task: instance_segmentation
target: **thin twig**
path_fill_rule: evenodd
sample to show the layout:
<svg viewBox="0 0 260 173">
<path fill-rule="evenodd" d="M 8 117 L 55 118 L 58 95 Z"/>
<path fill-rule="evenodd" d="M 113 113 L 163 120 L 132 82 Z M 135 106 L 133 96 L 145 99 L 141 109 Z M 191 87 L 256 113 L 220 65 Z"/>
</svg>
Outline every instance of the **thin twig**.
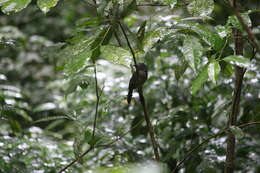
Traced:
<svg viewBox="0 0 260 173">
<path fill-rule="evenodd" d="M 135 66 L 137 66 L 137 63 L 134 51 L 133 50 L 130 43 L 126 33 L 120 21 L 118 22 L 120 27 L 127 42 L 127 44 L 132 54 Z"/>
<path fill-rule="evenodd" d="M 173 173 L 175 173 L 179 168 L 186 160 L 190 158 L 193 153 L 206 143 L 210 141 L 210 140 L 219 136 L 223 135 L 223 133 L 225 133 L 229 131 L 229 127 L 227 127 L 216 134 L 211 136 L 207 138 L 199 144 L 193 148 L 189 150 L 187 154 L 184 157 L 176 166 L 172 172 Z M 260 124 L 260 120 L 259 122 L 252 122 L 239 125 L 236 127 L 242 128 L 252 125 Z"/>
<path fill-rule="evenodd" d="M 145 6 L 158 7 L 164 7 L 169 5 L 161 4 L 137 4 L 137 6 Z"/>
<path fill-rule="evenodd" d="M 95 148 L 102 147 L 108 147 L 117 142 L 120 140 L 129 133 L 140 125 L 143 121 L 144 120 L 140 120 L 139 122 L 135 124 L 132 128 L 124 133 L 120 136 L 118 137 L 113 141 L 107 144 L 95 146 L 96 145 L 91 145 L 90 148 L 89 148 L 82 154 L 78 157 L 72 161 L 58 172 L 61 173 L 68 169 L 68 168 L 74 164 L 82 158 L 93 149 Z"/>
<path fill-rule="evenodd" d="M 155 156 L 156 161 L 160 161 L 159 151 L 158 149 L 158 145 L 156 141 L 155 136 L 154 130 L 152 125 L 151 122 L 150 118 L 148 114 L 146 105 L 142 90 L 143 89 L 140 89 L 138 90 L 140 101 L 142 105 L 144 113 L 144 115 L 147 125 L 151 140 Z"/>
<path fill-rule="evenodd" d="M 143 94 L 142 89 L 140 89 L 138 90 L 140 101 L 141 103 L 143 108 L 144 114 L 148 129 L 150 135 L 153 148 L 155 156 L 156 161 L 158 161 L 160 160 L 158 148 L 157 141 L 156 143 L 153 127 L 151 123 L 151 121 L 148 114 L 146 106 L 145 101 Z M 127 42 L 128 46 L 131 51 L 135 65 L 137 65 L 137 63 L 135 55 L 128 38 L 124 29 L 120 21 L 119 20 L 119 24 L 123 32 L 125 38 Z M 138 73 L 138 70 L 137 71 Z"/>
<path fill-rule="evenodd" d="M 99 101 L 100 99 L 98 91 L 98 86 L 97 75 L 96 64 L 94 64 L 94 68 L 95 82 L 95 89 L 96 97 L 97 101 L 96 99 L 95 114 L 93 126 L 92 139 L 94 139 L 95 135 L 97 121 L 98 113 Z"/>
</svg>

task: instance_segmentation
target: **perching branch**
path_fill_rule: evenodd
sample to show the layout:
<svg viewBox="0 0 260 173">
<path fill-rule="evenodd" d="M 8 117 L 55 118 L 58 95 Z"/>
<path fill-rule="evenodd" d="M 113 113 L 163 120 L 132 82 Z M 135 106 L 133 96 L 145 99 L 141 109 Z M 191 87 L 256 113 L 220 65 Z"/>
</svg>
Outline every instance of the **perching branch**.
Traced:
<svg viewBox="0 0 260 173">
<path fill-rule="evenodd" d="M 128 38 L 124 28 L 123 27 L 120 21 L 118 22 L 120 27 L 127 42 L 127 44 L 130 50 L 133 57 L 134 63 L 136 67 L 137 63 L 136 59 L 135 54 L 132 48 Z"/>
<path fill-rule="evenodd" d="M 205 144 L 209 142 L 212 139 L 220 136 L 229 131 L 229 127 L 227 127 L 216 134 L 209 137 L 193 148 L 189 150 L 187 154 L 184 157 L 176 166 L 172 172 L 173 173 L 175 173 L 186 160 L 190 158 L 192 154 Z M 260 120 L 259 122 L 253 122 L 242 124 L 236 127 L 243 128 L 244 128 L 248 126 L 253 125 L 260 124 Z"/>
<path fill-rule="evenodd" d="M 160 161 L 159 151 L 158 149 L 158 145 L 155 138 L 153 127 L 151 123 L 151 121 L 148 114 L 145 102 L 145 99 L 143 95 L 142 89 L 138 89 L 138 90 L 140 101 L 142 105 L 144 113 L 144 115 L 148 129 L 150 135 L 151 141 L 153 148 L 156 161 Z M 130 43 L 125 31 L 120 21 L 119 20 L 119 24 L 122 30 L 124 36 L 127 42 L 129 48 L 132 54 L 135 65 L 137 66 L 137 63 L 134 51 L 133 50 Z"/>
</svg>

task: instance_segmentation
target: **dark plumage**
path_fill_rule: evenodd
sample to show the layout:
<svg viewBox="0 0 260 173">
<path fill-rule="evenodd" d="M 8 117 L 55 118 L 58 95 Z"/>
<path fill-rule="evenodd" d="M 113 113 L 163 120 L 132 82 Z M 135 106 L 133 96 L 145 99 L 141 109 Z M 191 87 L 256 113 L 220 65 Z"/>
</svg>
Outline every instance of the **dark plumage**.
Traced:
<svg viewBox="0 0 260 173">
<path fill-rule="evenodd" d="M 147 67 L 144 63 L 140 63 L 136 65 L 136 70 L 133 74 L 131 78 L 129 83 L 128 94 L 127 98 L 128 104 L 131 102 L 133 90 L 136 89 L 141 89 L 143 85 L 147 79 L 148 75 Z"/>
</svg>

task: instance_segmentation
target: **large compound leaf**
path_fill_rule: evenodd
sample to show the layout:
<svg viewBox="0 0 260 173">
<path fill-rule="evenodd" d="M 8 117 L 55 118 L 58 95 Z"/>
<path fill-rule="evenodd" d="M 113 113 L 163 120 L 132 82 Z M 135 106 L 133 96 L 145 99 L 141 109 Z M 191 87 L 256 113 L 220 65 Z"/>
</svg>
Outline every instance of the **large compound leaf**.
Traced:
<svg viewBox="0 0 260 173">
<path fill-rule="evenodd" d="M 45 13 L 47 13 L 50 9 L 51 8 L 56 6 L 58 2 L 58 0 L 37 0 L 37 4 L 40 9 Z"/>
<path fill-rule="evenodd" d="M 192 15 L 196 16 L 200 16 L 204 17 L 207 16 L 211 14 L 214 8 L 214 1 L 212 0 L 192 0 L 190 4 L 188 6 L 188 10 Z"/>
<path fill-rule="evenodd" d="M 28 5 L 31 1 L 32 0 L 1 0 L 0 3 L 1 9 L 5 14 L 9 14 L 14 12 L 18 12 L 27 7 Z"/>
<path fill-rule="evenodd" d="M 132 57 L 131 53 L 127 50 L 123 49 L 123 48 L 111 45 L 104 45 L 106 46 L 101 46 L 101 56 L 102 58 L 107 60 L 112 63 L 117 64 L 124 65 L 128 67 L 129 67 L 132 61 Z"/>
</svg>

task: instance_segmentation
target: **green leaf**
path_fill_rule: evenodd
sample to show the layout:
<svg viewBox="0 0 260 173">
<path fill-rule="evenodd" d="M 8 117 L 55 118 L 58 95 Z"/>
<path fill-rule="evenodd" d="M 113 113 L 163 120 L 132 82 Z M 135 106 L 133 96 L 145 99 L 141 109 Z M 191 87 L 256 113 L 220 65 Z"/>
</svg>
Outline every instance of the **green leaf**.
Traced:
<svg viewBox="0 0 260 173">
<path fill-rule="evenodd" d="M 220 74 L 220 66 L 218 61 L 214 60 L 213 61 L 209 63 L 208 68 L 208 75 L 210 80 L 215 84 L 217 83 L 219 72 Z"/>
<path fill-rule="evenodd" d="M 154 44 L 160 40 L 161 37 L 162 39 L 163 33 L 163 29 L 161 28 L 156 29 L 151 31 L 146 32 L 142 43 L 142 46 L 145 52 L 148 52 L 154 45 Z"/>
<path fill-rule="evenodd" d="M 192 86 L 192 90 L 191 88 L 192 95 L 196 94 L 197 91 L 201 88 L 202 88 L 203 84 L 207 81 L 208 75 L 208 63 L 207 66 L 206 64 L 198 75 L 194 81 L 193 79 Z"/>
<path fill-rule="evenodd" d="M 235 27 L 241 31 L 243 31 L 243 27 L 241 23 L 239 21 L 236 16 L 229 16 L 226 26 L 227 26 L 231 25 Z M 251 27 L 252 25 L 252 23 L 248 14 L 249 13 L 241 13 L 241 18 L 242 16 L 243 20 L 247 26 Z"/>
<path fill-rule="evenodd" d="M 241 128 L 235 126 L 231 126 L 230 129 L 231 132 L 233 132 L 231 133 L 235 135 L 237 139 L 242 139 L 245 135 Z"/>
<path fill-rule="evenodd" d="M 47 13 L 50 9 L 51 8 L 56 6 L 59 0 L 37 0 L 37 6 L 45 13 Z"/>
<path fill-rule="evenodd" d="M 208 44 L 214 49 L 218 51 L 222 51 L 221 50 L 225 44 L 225 41 L 215 32 L 209 29 L 204 26 L 198 25 L 194 25 L 196 26 L 191 26 L 193 31 L 199 35 L 203 41 L 204 41 Z"/>
<path fill-rule="evenodd" d="M 231 35 L 232 31 L 232 30 L 231 26 L 227 26 L 217 25 L 215 28 L 218 34 L 221 38 L 227 37 L 227 36 Z"/>
<path fill-rule="evenodd" d="M 92 51 L 88 50 L 86 50 L 82 52 L 77 55 L 70 57 L 64 67 L 65 67 L 65 73 L 68 75 L 72 75 L 76 73 L 77 73 L 83 69 L 87 67 L 90 67 L 90 63 L 89 61 L 91 57 L 92 53 Z"/>
<path fill-rule="evenodd" d="M 169 5 L 171 7 L 169 8 L 174 8 L 177 3 L 177 0 L 163 0 L 165 4 Z"/>
<path fill-rule="evenodd" d="M 234 55 L 226 57 L 223 59 L 226 63 L 227 62 L 233 65 L 240 66 L 238 67 L 250 68 L 252 64 L 251 63 L 249 59 L 239 55 L 238 56 Z"/>
<path fill-rule="evenodd" d="M 124 9 L 121 15 L 120 16 L 122 19 L 126 17 L 132 13 L 133 11 L 137 9 L 137 7 L 136 0 L 132 0 L 132 2 L 124 8 Z"/>
<path fill-rule="evenodd" d="M 197 71 L 197 68 L 198 66 L 201 62 L 201 60 L 203 52 L 203 48 L 198 39 L 192 36 L 186 36 L 183 43 L 182 51 L 186 61 L 188 62 L 191 68 L 195 71 Z"/>
<path fill-rule="evenodd" d="M 0 2 L 1 9 L 5 14 L 9 14 L 13 12 L 18 12 L 27 7 L 28 5 L 31 1 L 32 0 L 2 0 L 4 1 Z"/>
<path fill-rule="evenodd" d="M 188 66 L 188 63 L 185 61 L 183 61 L 183 63 L 179 65 L 174 65 L 173 69 L 174 68 L 175 77 L 177 81 L 182 77 Z"/>
<path fill-rule="evenodd" d="M 212 0 L 192 0 L 190 4 L 188 6 L 188 11 L 194 16 L 207 16 L 211 14 L 214 8 L 214 1 Z"/>
<path fill-rule="evenodd" d="M 101 52 L 100 51 L 100 46 L 103 45 L 107 45 L 110 40 L 114 32 L 114 30 L 116 26 L 114 25 L 109 25 L 109 26 L 103 29 L 99 34 L 91 45 L 91 50 L 93 50 L 93 52 L 91 56 L 91 59 L 95 59 L 94 60 L 98 58 L 99 57 Z"/>
<path fill-rule="evenodd" d="M 138 30 L 137 35 L 137 45 L 139 49 L 143 50 L 142 44 L 143 38 L 144 40 L 145 31 L 146 21 L 142 22 L 142 23 Z"/>
<path fill-rule="evenodd" d="M 112 63 L 117 64 L 124 65 L 128 67 L 129 67 L 132 61 L 132 54 L 127 50 L 123 49 L 123 48 L 111 45 L 104 45 L 106 46 L 101 46 L 101 56 L 102 58 L 107 60 Z"/>
<path fill-rule="evenodd" d="M 72 43 L 60 51 L 59 56 L 59 57 L 64 58 L 65 58 L 65 61 L 61 69 L 65 72 L 66 75 L 70 76 L 76 73 L 89 66 L 90 66 L 90 62 L 89 61 L 92 54 L 91 45 L 94 41 L 94 37 L 88 38 L 85 37 L 80 35 L 76 37 L 69 41 Z"/>
</svg>

